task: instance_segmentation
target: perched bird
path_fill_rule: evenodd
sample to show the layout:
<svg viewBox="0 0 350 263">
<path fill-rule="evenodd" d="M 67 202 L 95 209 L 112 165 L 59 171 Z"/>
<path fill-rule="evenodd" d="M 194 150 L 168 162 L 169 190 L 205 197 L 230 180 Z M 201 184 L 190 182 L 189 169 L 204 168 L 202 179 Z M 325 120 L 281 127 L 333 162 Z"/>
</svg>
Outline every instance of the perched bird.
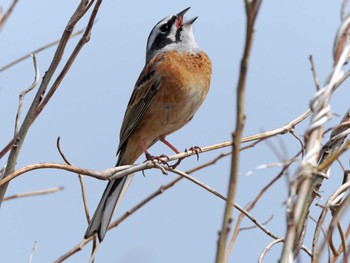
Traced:
<svg viewBox="0 0 350 263">
<path fill-rule="evenodd" d="M 163 142 L 175 151 L 178 150 L 165 140 L 166 136 L 183 127 L 193 116 L 204 100 L 208 92 L 211 78 L 211 63 L 208 57 L 198 46 L 193 35 L 192 26 L 197 17 L 185 22 L 183 18 L 189 7 L 176 15 L 166 17 L 155 25 L 148 38 L 146 52 L 146 64 L 137 80 L 125 113 L 120 133 L 120 142 L 117 153 L 118 157 L 116 166 L 133 164 L 143 152 L 149 157 L 147 149 L 159 140 Z M 129 175 L 123 178 L 110 181 L 107 186 L 89 226 L 85 234 L 85 239 L 97 233 L 100 241 L 104 238 L 113 213 L 126 191 L 134 175 Z"/>
</svg>

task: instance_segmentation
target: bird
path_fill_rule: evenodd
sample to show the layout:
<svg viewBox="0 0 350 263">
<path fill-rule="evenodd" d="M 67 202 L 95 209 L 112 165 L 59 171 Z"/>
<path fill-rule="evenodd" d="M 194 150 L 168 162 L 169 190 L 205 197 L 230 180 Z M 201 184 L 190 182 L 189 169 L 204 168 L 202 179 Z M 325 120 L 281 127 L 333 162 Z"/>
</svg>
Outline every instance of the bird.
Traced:
<svg viewBox="0 0 350 263">
<path fill-rule="evenodd" d="M 146 63 L 137 80 L 125 112 L 120 132 L 120 140 L 117 152 L 117 166 L 134 164 L 139 157 L 144 153 L 148 159 L 153 157 L 147 151 L 157 140 L 162 142 L 178 153 L 178 150 L 166 140 L 166 136 L 178 130 L 188 123 L 203 102 L 209 90 L 212 72 L 211 62 L 206 53 L 201 50 L 195 40 L 193 32 L 193 24 L 198 16 L 184 22 L 184 15 L 191 8 L 189 7 L 174 15 L 165 17 L 155 25 L 148 36 L 146 48 Z M 103 241 L 114 212 L 120 203 L 134 175 L 129 175 L 125 177 L 109 181 L 85 234 L 85 239 L 97 234 L 99 241 Z"/>
</svg>

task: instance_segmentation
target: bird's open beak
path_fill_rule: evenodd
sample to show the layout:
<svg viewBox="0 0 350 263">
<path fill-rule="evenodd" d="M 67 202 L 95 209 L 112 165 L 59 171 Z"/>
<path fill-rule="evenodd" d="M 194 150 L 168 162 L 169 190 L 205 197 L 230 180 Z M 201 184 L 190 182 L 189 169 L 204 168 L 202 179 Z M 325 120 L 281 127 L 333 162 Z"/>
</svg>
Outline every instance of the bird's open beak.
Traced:
<svg viewBox="0 0 350 263">
<path fill-rule="evenodd" d="M 185 26 L 192 25 L 194 22 L 198 17 L 193 18 L 185 22 L 183 22 L 183 18 L 185 14 L 190 8 L 189 6 L 188 8 L 187 8 L 180 12 L 176 15 L 177 19 L 176 25 L 178 29 L 179 28 L 183 26 Z"/>
</svg>

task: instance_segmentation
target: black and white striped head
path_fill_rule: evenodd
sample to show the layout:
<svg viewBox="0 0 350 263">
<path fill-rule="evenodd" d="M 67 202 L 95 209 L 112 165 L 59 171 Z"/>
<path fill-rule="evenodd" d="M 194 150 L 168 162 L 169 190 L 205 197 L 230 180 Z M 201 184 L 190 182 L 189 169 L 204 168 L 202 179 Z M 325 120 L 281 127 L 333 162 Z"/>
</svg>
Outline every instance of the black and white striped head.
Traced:
<svg viewBox="0 0 350 263">
<path fill-rule="evenodd" d="M 147 44 L 146 55 L 146 63 L 156 55 L 159 53 L 172 50 L 176 50 L 182 52 L 189 52 L 196 53 L 200 51 L 198 46 L 195 40 L 192 29 L 192 23 L 199 17 L 196 17 L 188 21 L 184 22 L 183 19 L 184 14 L 191 8 L 189 7 L 182 11 L 176 15 L 166 17 L 156 24 L 152 30 L 148 38 Z"/>
</svg>

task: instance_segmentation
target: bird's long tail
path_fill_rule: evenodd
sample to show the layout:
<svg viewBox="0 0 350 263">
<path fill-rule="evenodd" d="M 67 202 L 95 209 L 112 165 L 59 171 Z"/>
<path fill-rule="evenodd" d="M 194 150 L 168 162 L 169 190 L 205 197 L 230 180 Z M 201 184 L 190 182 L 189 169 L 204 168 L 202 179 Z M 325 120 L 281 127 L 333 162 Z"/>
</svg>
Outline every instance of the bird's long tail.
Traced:
<svg viewBox="0 0 350 263">
<path fill-rule="evenodd" d="M 128 175 L 128 176 L 118 179 L 109 182 L 105 190 L 97 208 L 89 225 L 87 229 L 85 234 L 85 238 L 88 238 L 98 232 L 98 237 L 101 243 L 104 238 L 111 220 L 114 211 L 119 204 L 125 193 L 134 175 Z"/>
</svg>

